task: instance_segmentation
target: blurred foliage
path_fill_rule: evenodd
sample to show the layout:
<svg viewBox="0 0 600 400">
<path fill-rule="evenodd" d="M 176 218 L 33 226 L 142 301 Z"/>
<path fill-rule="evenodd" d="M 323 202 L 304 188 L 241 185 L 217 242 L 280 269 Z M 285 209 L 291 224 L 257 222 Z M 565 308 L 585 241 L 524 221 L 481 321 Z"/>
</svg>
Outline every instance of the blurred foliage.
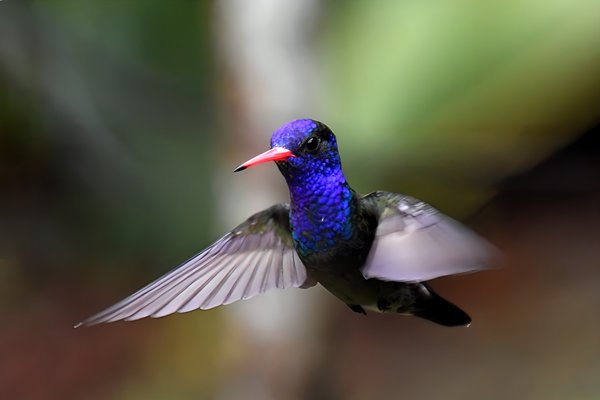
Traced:
<svg viewBox="0 0 600 400">
<path fill-rule="evenodd" d="M 384 186 L 411 192 L 423 197 L 447 199 L 458 188 L 479 198 L 479 203 L 490 195 L 486 192 L 477 194 L 481 187 L 492 186 L 505 176 L 527 169 L 595 123 L 598 117 L 597 106 L 600 96 L 600 43 L 597 23 L 600 17 L 600 3 L 592 1 L 534 0 L 515 2 L 483 2 L 466 0 L 455 2 L 425 1 L 384 2 L 358 1 L 332 4 L 326 31 L 328 39 L 325 50 L 330 56 L 328 80 L 330 123 L 349 139 L 341 141 L 346 159 L 353 159 L 345 168 L 360 177 L 365 176 L 358 168 L 365 163 L 378 173 L 367 178 L 372 189 Z M 451 205 L 456 210 L 472 210 L 473 202 Z"/>
<path fill-rule="evenodd" d="M 152 260 L 157 254 L 150 249 L 171 249 L 170 263 L 176 262 L 183 250 L 196 249 L 210 231 L 195 229 L 194 221 L 205 226 L 211 217 L 206 208 L 212 203 L 204 188 L 209 187 L 211 158 L 207 144 L 214 138 L 214 107 L 210 101 L 214 88 L 210 82 L 214 66 L 209 56 L 209 24 L 198 24 L 199 18 L 208 18 L 211 9 L 208 3 L 185 2 L 176 7 L 165 7 L 161 1 L 128 2 L 37 1 L 30 4 L 3 4 L 4 42 L 5 88 L 7 107 L 3 107 L 2 130 L 3 152 L 13 156 L 3 159 L 3 169 L 24 192 L 29 184 L 40 190 L 39 199 L 43 204 L 14 204 L 23 216 L 31 215 L 37 207 L 44 207 L 43 218 L 51 218 L 48 235 L 73 244 L 66 252 L 93 250 L 96 260 L 107 254 L 131 260 L 145 253 L 155 253 L 143 261 L 162 268 L 167 258 Z M 33 241 L 49 246 L 45 253 L 52 259 L 57 244 L 42 237 Z M 39 221 L 30 221 L 28 236 L 39 234 Z M 199 181 L 199 185 L 189 185 L 191 180 Z"/>
</svg>

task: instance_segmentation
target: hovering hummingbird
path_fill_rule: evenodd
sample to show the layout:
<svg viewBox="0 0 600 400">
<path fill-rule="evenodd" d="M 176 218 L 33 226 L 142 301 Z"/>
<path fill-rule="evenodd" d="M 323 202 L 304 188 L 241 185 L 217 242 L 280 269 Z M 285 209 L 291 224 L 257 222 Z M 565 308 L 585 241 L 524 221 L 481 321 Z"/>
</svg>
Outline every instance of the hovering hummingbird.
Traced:
<svg viewBox="0 0 600 400">
<path fill-rule="evenodd" d="M 472 320 L 466 313 L 434 292 L 426 281 L 443 276 L 471 272 L 489 267 L 496 253 L 494 247 L 460 224 L 420 200 L 404 195 L 380 191 L 361 196 L 350 187 L 343 174 L 335 135 L 325 124 L 311 119 L 300 119 L 285 124 L 272 134 L 270 149 L 240 165 L 234 172 L 273 160 L 288 183 L 291 204 L 278 204 L 255 214 L 204 250 L 175 269 L 109 308 L 81 322 L 77 326 L 149 317 L 158 317 L 200 309 L 207 309 L 256 296 L 272 289 L 307 288 L 319 283 L 355 312 L 365 314 L 366 310 L 413 315 L 447 326 L 468 326 Z"/>
</svg>

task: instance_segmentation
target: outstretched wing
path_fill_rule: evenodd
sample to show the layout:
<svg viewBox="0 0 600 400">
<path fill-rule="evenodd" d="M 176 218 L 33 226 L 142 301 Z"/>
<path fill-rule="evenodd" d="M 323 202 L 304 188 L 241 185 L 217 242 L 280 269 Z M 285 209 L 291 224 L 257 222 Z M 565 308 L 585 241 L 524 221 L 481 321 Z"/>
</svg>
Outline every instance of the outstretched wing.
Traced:
<svg viewBox="0 0 600 400">
<path fill-rule="evenodd" d="M 76 326 L 90 325 L 121 320 L 134 320 L 146 317 L 161 317 L 177 312 L 186 312 L 198 309 L 208 309 L 240 300 L 247 299 L 272 289 L 281 289 L 303 286 L 307 277 L 306 269 L 295 252 L 289 228 L 288 205 L 279 204 L 254 215 L 206 249 L 167 274 L 109 308 L 91 317 Z"/>
<path fill-rule="evenodd" d="M 411 197 L 387 192 L 375 192 L 365 196 L 363 200 L 378 217 L 378 225 L 376 235 L 362 273 L 366 279 L 373 278 L 388 281 L 424 281 L 442 276 L 472 272 L 490 267 L 493 260 L 500 254 L 493 246 L 461 224 L 427 204 Z"/>
</svg>

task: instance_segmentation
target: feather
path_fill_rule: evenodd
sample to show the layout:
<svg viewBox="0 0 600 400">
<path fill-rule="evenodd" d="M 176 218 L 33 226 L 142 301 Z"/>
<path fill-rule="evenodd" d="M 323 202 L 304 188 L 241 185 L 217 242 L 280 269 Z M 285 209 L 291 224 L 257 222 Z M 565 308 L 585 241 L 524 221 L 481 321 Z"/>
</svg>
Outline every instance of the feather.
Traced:
<svg viewBox="0 0 600 400">
<path fill-rule="evenodd" d="M 287 204 L 279 204 L 254 215 L 213 244 L 172 271 L 107 309 L 81 322 L 78 326 L 125 320 L 134 320 L 146 317 L 161 317 L 177 312 L 186 312 L 198 309 L 207 309 L 249 298 L 273 289 L 283 289 L 303 286 L 308 277 L 306 269 L 296 254 L 292 244 L 288 218 L 289 208 Z"/>
<path fill-rule="evenodd" d="M 472 272 L 490 267 L 499 253 L 493 246 L 458 222 L 444 215 L 431 206 L 412 197 L 384 192 L 375 192 L 363 197 L 364 201 L 372 204 L 379 218 L 374 240 L 365 264 L 360 271 L 366 279 L 375 278 L 387 281 L 412 282 L 424 281 L 443 276 Z"/>
</svg>

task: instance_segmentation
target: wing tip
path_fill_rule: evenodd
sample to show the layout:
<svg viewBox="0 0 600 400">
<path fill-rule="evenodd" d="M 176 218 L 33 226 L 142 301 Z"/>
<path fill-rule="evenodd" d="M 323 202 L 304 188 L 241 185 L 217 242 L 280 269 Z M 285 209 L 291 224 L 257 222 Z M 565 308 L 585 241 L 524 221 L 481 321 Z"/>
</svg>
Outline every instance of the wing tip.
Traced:
<svg viewBox="0 0 600 400">
<path fill-rule="evenodd" d="M 99 324 L 99 323 L 106 322 L 95 315 L 80 321 L 74 325 L 73 324 L 73 329 L 84 328 Z"/>
<path fill-rule="evenodd" d="M 87 328 L 96 325 L 103 323 L 108 323 L 114 321 L 106 320 L 96 319 L 92 317 L 85 320 L 79 322 L 74 325 L 73 324 L 73 329 L 83 328 Z"/>
<path fill-rule="evenodd" d="M 104 323 L 111 323 L 119 320 L 120 319 L 102 318 L 98 318 L 94 316 L 79 322 L 74 325 L 73 324 L 73 329 L 83 328 L 87 328 L 90 327 Z"/>
</svg>

